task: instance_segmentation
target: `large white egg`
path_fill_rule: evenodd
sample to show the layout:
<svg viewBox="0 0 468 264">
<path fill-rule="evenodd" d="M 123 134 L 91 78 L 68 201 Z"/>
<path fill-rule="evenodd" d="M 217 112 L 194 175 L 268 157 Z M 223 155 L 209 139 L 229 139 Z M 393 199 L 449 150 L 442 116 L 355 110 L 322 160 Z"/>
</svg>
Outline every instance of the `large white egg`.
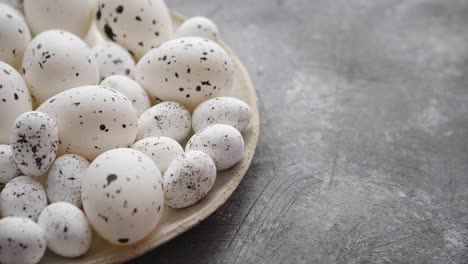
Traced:
<svg viewBox="0 0 468 264">
<path fill-rule="evenodd" d="M 26 49 L 23 59 L 22 66 L 22 73 L 25 80 L 29 87 L 32 94 L 37 102 L 41 103 L 50 97 L 65 90 L 79 86 L 88 85 L 96 85 L 99 81 L 99 69 L 98 64 L 91 50 L 83 40 L 71 33 L 61 30 L 49 30 L 39 34 L 31 41 Z"/>
<path fill-rule="evenodd" d="M 11 180 L 21 174 L 21 172 L 14 161 L 13 154 L 11 146 L 7 145 L 0 145 L 0 192 L 6 184 Z"/>
<path fill-rule="evenodd" d="M 19 73 L 9 65 L 0 61 L 0 134 L 0 144 L 10 144 L 10 130 L 16 118 L 25 112 L 32 110 L 31 98 L 27 86 Z"/>
<path fill-rule="evenodd" d="M 84 38 L 89 29 L 93 19 L 93 5 L 92 0 L 59 0 L 24 0 L 24 13 L 33 34 L 37 35 L 41 32 L 52 29 L 62 29 L 70 32 L 82 38 Z"/>
<path fill-rule="evenodd" d="M 168 137 L 148 137 L 134 143 L 131 148 L 135 149 L 145 154 L 149 157 L 155 162 L 162 173 L 164 173 L 172 162 L 181 154 L 184 152 L 182 146 L 176 141 Z"/>
<path fill-rule="evenodd" d="M 27 25 L 22 14 L 15 9 L 3 3 L 0 3 L 0 61 L 3 61 L 11 65 L 16 68 L 20 66 L 24 51 L 26 47 L 31 39 L 31 35 Z"/>
<path fill-rule="evenodd" d="M 78 154 L 90 160 L 94 159 L 98 155 L 110 149 L 121 147 L 128 147 L 134 142 L 137 131 L 137 115 L 130 101 L 122 94 L 113 89 L 103 86 L 82 86 L 65 91 L 50 98 L 39 107 L 37 111 L 46 113 L 56 120 L 59 128 L 59 153 L 65 153 Z"/>
<path fill-rule="evenodd" d="M 148 52 L 137 64 L 135 78 L 149 94 L 161 101 L 175 101 L 184 105 L 190 109 L 194 108 L 204 100 L 214 97 L 228 95 L 232 87 L 234 76 L 234 70 L 232 61 L 226 51 L 220 46 L 211 40 L 200 38 L 180 38 L 163 43 L 162 45 Z"/>
<path fill-rule="evenodd" d="M 205 17 L 199 16 L 193 17 L 188 19 L 181 24 L 174 33 L 174 38 L 191 37 L 200 37 L 210 39 L 216 41 L 219 35 L 218 28 L 215 23 L 211 20 Z"/>
<path fill-rule="evenodd" d="M 13 152 L 14 160 L 18 167 L 25 176 L 39 176 L 45 172 L 51 165 L 54 161 L 58 150 L 58 129 L 57 124 L 49 115 L 35 111 L 31 111 L 23 114 L 16 119 L 11 130 L 11 144 Z"/>
<path fill-rule="evenodd" d="M 151 49 L 157 46 L 170 38 L 172 33 L 172 23 L 168 8 L 163 0 L 134 0 L 130 1 L 114 0 L 98 0 L 98 9 L 96 13 L 96 20 L 98 27 L 107 38 L 118 43 L 129 50 L 138 59 Z"/>
<path fill-rule="evenodd" d="M 109 76 L 116 75 L 123 75 L 132 78 L 135 70 L 135 62 L 133 58 L 128 51 L 123 48 L 117 44 L 112 42 L 107 42 L 103 43 L 97 44 L 92 48 L 92 50 L 97 60 L 99 65 L 100 75 L 101 80 L 102 80 Z"/>
<path fill-rule="evenodd" d="M 161 184 L 161 174 L 155 163 L 143 153 L 132 149 L 121 148 L 105 152 L 94 160 L 86 172 L 82 182 L 82 197 L 84 210 L 95 231 L 112 244 L 123 245 L 131 244 L 139 241 L 146 237 L 156 226 L 161 216 L 164 199 L 164 195 Z"/>
</svg>

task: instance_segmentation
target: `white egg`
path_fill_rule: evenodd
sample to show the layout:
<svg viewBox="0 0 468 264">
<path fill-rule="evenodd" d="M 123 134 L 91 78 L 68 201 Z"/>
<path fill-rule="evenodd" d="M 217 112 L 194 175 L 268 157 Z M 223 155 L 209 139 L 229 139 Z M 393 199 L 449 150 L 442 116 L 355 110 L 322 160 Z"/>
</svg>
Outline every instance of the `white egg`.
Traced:
<svg viewBox="0 0 468 264">
<path fill-rule="evenodd" d="M 89 160 L 93 159 L 100 154 L 110 149 L 121 147 L 128 147 L 134 142 L 137 131 L 137 115 L 130 101 L 122 94 L 113 89 L 103 86 L 83 86 L 68 90 L 58 94 L 44 102 L 37 110 L 48 114 L 57 121 L 60 136 L 59 147 L 59 153 L 69 153 L 81 155 Z"/>
<path fill-rule="evenodd" d="M 46 186 L 46 191 L 48 199 L 50 203 L 65 202 L 72 204 L 78 207 L 82 207 L 81 196 L 81 180 L 85 172 L 89 165 L 89 162 L 84 158 L 78 155 L 72 154 L 66 154 L 56 159 L 50 168 L 48 174 Z"/>
<path fill-rule="evenodd" d="M 95 22 L 93 22 L 87 35 L 84 39 L 84 40 L 88 45 L 88 46 L 92 47 L 96 45 L 105 43 L 107 41 L 101 33 L 97 27 Z"/>
<path fill-rule="evenodd" d="M 181 104 L 174 102 L 164 102 L 158 104 L 147 110 L 141 115 L 138 121 L 138 133 L 137 138 L 142 139 L 148 137 L 158 137 L 162 136 L 169 137 L 181 143 L 188 135 L 191 129 L 191 117 L 189 111 Z"/>
<path fill-rule="evenodd" d="M 184 152 L 183 148 L 178 142 L 168 137 L 148 137 L 134 143 L 131 148 L 135 149 L 145 154 L 149 157 L 155 162 L 162 173 L 164 173 L 172 162 L 181 154 Z"/>
<path fill-rule="evenodd" d="M 15 9 L 3 3 L 0 3 L 0 61 L 6 62 L 16 68 L 20 66 L 24 51 L 26 47 L 31 39 L 30 31 L 22 14 Z"/>
<path fill-rule="evenodd" d="M 151 103 L 149 98 L 147 94 L 143 88 L 135 81 L 127 77 L 119 75 L 114 75 L 106 78 L 99 84 L 105 86 L 106 86 L 114 89 L 126 96 L 131 102 L 136 111 L 138 116 L 139 116 L 145 111 L 151 107 Z"/>
<path fill-rule="evenodd" d="M 58 128 L 56 122 L 46 114 L 35 111 L 31 111 L 23 114 L 16 119 L 11 130 L 11 144 L 13 152 L 14 160 L 23 174 L 27 176 L 39 176 L 45 172 L 48 169 L 55 159 L 58 147 Z"/>
<path fill-rule="evenodd" d="M 231 125 L 241 132 L 248 126 L 251 118 L 251 111 L 249 106 L 244 102 L 238 99 L 231 97 L 218 97 L 202 102 L 194 111 L 192 117 L 192 126 L 195 132 L 214 124 L 222 124 Z"/>
<path fill-rule="evenodd" d="M 190 109 L 194 108 L 204 100 L 215 97 L 228 95 L 232 87 L 234 76 L 234 70 L 232 61 L 226 51 L 220 46 L 211 40 L 199 38 L 180 38 L 163 43 L 162 45 L 148 52 L 137 64 L 136 69 L 135 78 L 150 95 L 161 101 L 175 101 L 184 105 Z"/>
<path fill-rule="evenodd" d="M 157 46 L 171 37 L 172 31 L 172 23 L 168 8 L 163 0 L 134 0 L 130 1 L 114 0 L 98 0 L 98 9 L 96 15 L 96 19 L 98 27 L 107 38 L 118 43 L 129 50 L 138 59 L 151 49 Z"/>
<path fill-rule="evenodd" d="M 83 40 L 71 33 L 60 30 L 50 30 L 41 33 L 32 40 L 27 47 L 23 58 L 22 67 L 23 76 L 30 89 L 33 96 L 38 103 L 41 103 L 50 97 L 58 93 L 74 87 L 86 85 L 94 85 L 98 83 L 99 79 L 99 69 L 98 64 L 91 50 Z"/>
<path fill-rule="evenodd" d="M 36 223 L 28 219 L 20 217 L 7 217 L 0 220 L 0 263 L 7 263 L 12 264 L 16 263 L 27 264 L 34 264 L 39 262 L 45 253 L 46 247 L 46 243 L 43 232 Z"/>
<path fill-rule="evenodd" d="M 47 243 L 47 247 L 56 254 L 66 257 L 77 257 L 82 255 L 87 252 L 91 245 L 92 239 L 92 231 L 85 215 L 80 209 L 73 205 L 65 202 L 57 202 L 49 205 L 43 210 L 38 219 L 38 225 L 43 230 L 45 239 Z"/>
<path fill-rule="evenodd" d="M 174 34 L 174 38 L 191 37 L 200 37 L 210 39 L 216 41 L 219 35 L 218 28 L 215 23 L 211 20 L 205 17 L 200 16 L 196 16 L 188 19 L 178 27 Z"/>
<path fill-rule="evenodd" d="M 102 154 L 93 161 L 86 172 L 82 182 L 82 197 L 84 210 L 95 231 L 112 244 L 123 245 L 131 244 L 139 241 L 146 237 L 156 226 L 162 214 L 162 209 L 164 201 L 164 194 L 161 184 L 161 174 L 155 163 L 143 153 L 132 149 L 121 148 L 111 150 Z"/>
<path fill-rule="evenodd" d="M 203 129 L 194 134 L 187 144 L 185 150 L 187 152 L 193 150 L 198 150 L 206 153 L 211 157 L 216 165 L 217 170 L 223 170 L 231 167 L 242 159 L 244 150 L 244 142 L 242 136 L 238 130 L 231 126 L 220 124 L 216 124 Z"/>
<path fill-rule="evenodd" d="M 135 70 L 135 62 L 133 58 L 128 51 L 123 48 L 117 44 L 112 42 L 107 42 L 98 44 L 93 47 L 92 50 L 97 60 L 99 65 L 100 75 L 101 80 L 105 79 L 106 77 L 114 75 L 123 75 L 132 78 Z"/>
<path fill-rule="evenodd" d="M 17 71 L 9 65 L 0 61 L 0 134 L 0 144 L 10 144 L 10 130 L 17 117 L 26 112 L 32 110 L 31 98 L 27 87 L 23 79 Z"/>
<path fill-rule="evenodd" d="M 165 194 L 165 201 L 167 205 L 173 208 L 183 208 L 194 204 L 203 198 L 211 189 L 216 179 L 216 168 L 212 159 L 206 154 L 200 151 L 190 151 L 185 153 L 180 154 L 171 164 L 164 175 L 163 180 L 163 187 Z"/>
<path fill-rule="evenodd" d="M 93 5 L 91 0 L 82 0 L 78 1 L 70 0 L 61 1 L 53 0 L 24 0 L 24 13 L 33 34 L 36 35 L 44 31 L 52 29 L 62 29 L 70 32 L 82 38 L 84 38 L 90 27 L 93 19 Z"/>
<path fill-rule="evenodd" d="M 21 172 L 14 161 L 12 150 L 11 146 L 7 145 L 0 145 L 0 192 L 6 184 L 11 180 L 21 174 Z"/>
<path fill-rule="evenodd" d="M 2 217 L 12 216 L 23 217 L 36 221 L 39 215 L 47 205 L 47 199 L 45 191 L 42 185 L 34 178 L 26 176 L 19 176 L 8 182 L 0 194 L 0 212 Z"/>
</svg>

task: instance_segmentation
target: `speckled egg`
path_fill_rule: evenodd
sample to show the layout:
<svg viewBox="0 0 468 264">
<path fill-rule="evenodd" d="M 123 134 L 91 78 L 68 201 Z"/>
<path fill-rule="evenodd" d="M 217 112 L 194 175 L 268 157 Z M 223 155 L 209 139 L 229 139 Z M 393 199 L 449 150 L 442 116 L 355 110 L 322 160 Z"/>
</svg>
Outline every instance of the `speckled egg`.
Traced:
<svg viewBox="0 0 468 264">
<path fill-rule="evenodd" d="M 101 82 L 101 85 L 109 87 L 114 89 L 126 96 L 129 99 L 136 111 L 138 116 L 139 116 L 145 111 L 151 107 L 151 103 L 149 98 L 147 94 L 143 88 L 135 81 L 127 77 L 119 75 L 114 75 L 108 77 Z"/>
<path fill-rule="evenodd" d="M 36 221 L 40 213 L 47 205 L 47 199 L 45 191 L 42 185 L 34 178 L 26 176 L 20 176 L 13 179 L 7 183 L 0 195 L 0 212 L 2 217 L 12 216 L 23 217 Z"/>
<path fill-rule="evenodd" d="M 231 97 L 219 97 L 210 99 L 202 103 L 194 110 L 192 118 L 192 126 L 195 132 L 214 124 L 222 124 L 231 125 L 241 132 L 248 126 L 251 118 L 251 111 L 249 106 L 244 102 L 238 99 Z"/>
<path fill-rule="evenodd" d="M 181 103 L 190 109 L 194 108 L 204 100 L 214 97 L 228 95 L 232 87 L 234 75 L 234 70 L 232 62 L 226 51 L 220 46 L 211 40 L 199 38 L 181 38 L 166 42 L 157 48 L 150 51 L 137 63 L 135 78 L 149 94 L 161 101 L 175 101 Z"/>
<path fill-rule="evenodd" d="M 121 148 L 105 152 L 94 160 L 86 172 L 82 182 L 82 197 L 84 210 L 93 228 L 106 240 L 113 244 L 124 245 L 135 243 L 146 237 L 156 226 L 162 214 L 162 209 L 164 201 L 164 194 L 161 184 L 161 174 L 155 163 L 143 153 L 132 149 Z"/>
<path fill-rule="evenodd" d="M 56 159 L 50 168 L 48 174 L 46 186 L 46 191 L 48 199 L 50 203 L 61 202 L 66 202 L 74 205 L 78 207 L 82 206 L 81 197 L 81 180 L 85 172 L 89 165 L 89 162 L 84 158 L 78 155 L 72 154 L 66 154 Z"/>
<path fill-rule="evenodd" d="M 96 13 L 96 19 L 98 27 L 108 39 L 116 42 L 129 50 L 136 58 L 140 58 L 148 51 L 169 39 L 172 33 L 172 23 L 168 8 L 163 0 L 134 0 L 130 1 L 118 0 L 98 0 L 98 9 Z"/>
<path fill-rule="evenodd" d="M 11 180 L 21 174 L 21 172 L 14 161 L 12 150 L 11 146 L 7 145 L 0 145 L 0 192 L 6 184 Z"/>
<path fill-rule="evenodd" d="M 0 220 L 0 263 L 6 263 L 13 264 L 17 263 L 26 264 L 34 264 L 39 262 L 45 253 L 46 247 L 46 243 L 43 232 L 36 223 L 28 219 L 20 217 L 7 217 Z"/>
<path fill-rule="evenodd" d="M 59 153 L 65 153 L 78 154 L 90 160 L 107 150 L 120 147 L 128 147 L 134 142 L 137 131 L 136 127 L 138 118 L 136 113 L 130 101 L 122 94 L 113 89 L 103 86 L 82 86 L 62 92 L 44 102 L 37 110 L 48 114 L 58 122 L 60 138 L 59 147 Z"/>
<path fill-rule="evenodd" d="M 10 139 L 13 152 L 14 160 L 23 174 L 27 176 L 39 176 L 45 172 L 48 169 L 55 159 L 58 147 L 58 128 L 56 122 L 46 114 L 35 111 L 31 111 L 20 115 L 15 121 L 11 131 L 11 135 Z"/>
<path fill-rule="evenodd" d="M 77 257 L 82 255 L 87 252 L 91 245 L 92 239 L 92 231 L 85 215 L 80 209 L 73 205 L 65 202 L 52 203 L 44 209 L 40 215 L 37 222 L 40 228 L 43 230 L 45 239 L 47 243 L 47 247 L 56 254 L 66 257 Z"/>
<path fill-rule="evenodd" d="M 210 39 L 216 41 L 219 35 L 218 28 L 215 23 L 211 20 L 205 17 L 200 16 L 196 16 L 188 19 L 178 27 L 174 33 L 174 38 L 191 37 L 200 37 Z"/>
<path fill-rule="evenodd" d="M 83 40 L 71 33 L 60 30 L 50 30 L 41 33 L 32 40 L 27 47 L 23 58 L 22 67 L 22 73 L 25 80 L 29 87 L 32 94 L 36 101 L 40 104 L 48 98 L 62 91 L 79 86 L 88 85 L 96 85 L 99 81 L 99 69 L 98 64 L 91 50 Z"/>
<path fill-rule="evenodd" d="M 132 78 L 135 70 L 135 62 L 133 58 L 128 51 L 123 48 L 117 44 L 112 42 L 106 42 L 95 45 L 92 50 L 98 62 L 99 66 L 100 76 L 101 80 L 102 80 L 109 76 L 116 75 L 123 75 Z"/>
<path fill-rule="evenodd" d="M 163 180 L 163 187 L 165 194 L 165 201 L 167 205 L 173 208 L 183 208 L 194 204 L 203 198 L 212 188 L 216 178 L 216 168 L 212 159 L 206 154 L 200 151 L 190 151 L 185 153 L 180 154 L 171 164 L 164 175 Z"/>
<path fill-rule="evenodd" d="M 0 134 L 0 144 L 10 144 L 10 130 L 17 117 L 26 112 L 32 110 L 31 98 L 27 87 L 23 79 L 17 71 L 9 65 L 0 61 Z"/>
<path fill-rule="evenodd" d="M 204 152 L 211 157 L 216 165 L 217 170 L 223 170 L 231 167 L 242 159 L 244 150 L 244 142 L 242 136 L 238 130 L 231 126 L 220 124 L 216 124 L 203 129 L 194 134 L 187 144 L 185 149 L 186 151 L 197 150 Z"/>
<path fill-rule="evenodd" d="M 191 129 L 191 117 L 189 111 L 181 104 L 174 102 L 164 102 L 158 104 L 147 110 L 141 115 L 138 121 L 138 133 L 137 138 L 140 139 L 148 137 L 158 137 L 162 136 L 169 137 L 181 143 L 188 135 Z"/>
<path fill-rule="evenodd" d="M 66 1 L 48 0 L 24 0 L 24 13 L 34 35 L 36 35 L 44 31 L 52 29 L 62 29 L 70 32 L 82 38 L 84 38 L 89 29 L 93 19 L 93 4 L 91 0 L 84 0 L 76 1 L 70 0 Z"/>
<path fill-rule="evenodd" d="M 131 148 L 135 149 L 145 154 L 149 157 L 155 162 L 162 173 L 164 173 L 172 162 L 181 154 L 184 152 L 184 151 L 180 144 L 176 141 L 168 137 L 149 137 L 141 140 L 133 144 Z"/>
<path fill-rule="evenodd" d="M 15 9 L 3 3 L 0 3 L 0 61 L 3 61 L 11 65 L 16 68 L 20 66 L 24 51 L 26 47 L 31 39 L 31 35 L 25 20 L 21 13 Z"/>
</svg>

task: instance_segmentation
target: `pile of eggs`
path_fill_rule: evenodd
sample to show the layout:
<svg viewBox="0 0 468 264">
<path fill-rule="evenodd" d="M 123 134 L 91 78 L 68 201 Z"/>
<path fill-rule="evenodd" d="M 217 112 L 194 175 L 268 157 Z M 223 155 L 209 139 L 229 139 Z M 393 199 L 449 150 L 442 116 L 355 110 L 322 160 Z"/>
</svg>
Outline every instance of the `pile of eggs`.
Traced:
<svg viewBox="0 0 468 264">
<path fill-rule="evenodd" d="M 94 231 L 113 245 L 128 245 L 141 241 L 157 226 L 165 206 L 179 209 L 188 207 L 203 199 L 214 185 L 218 171 L 230 168 L 242 159 L 244 151 L 242 132 L 249 124 L 252 115 L 249 106 L 241 100 L 229 96 L 234 82 L 234 66 L 228 54 L 218 43 L 218 29 L 212 21 L 203 17 L 193 17 L 174 30 L 168 9 L 163 0 L 112 0 L 84 1 L 24 0 L 20 10 L 0 2 L 0 263 L 38 263 L 47 248 L 63 257 L 77 257 L 85 254 L 90 247 Z"/>
</svg>

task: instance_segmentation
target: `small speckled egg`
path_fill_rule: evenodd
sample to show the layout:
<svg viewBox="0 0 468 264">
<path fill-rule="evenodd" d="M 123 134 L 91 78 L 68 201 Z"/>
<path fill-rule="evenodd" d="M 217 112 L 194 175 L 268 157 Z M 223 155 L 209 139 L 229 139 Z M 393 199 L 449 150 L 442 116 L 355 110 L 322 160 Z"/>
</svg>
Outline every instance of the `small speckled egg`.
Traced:
<svg viewBox="0 0 468 264">
<path fill-rule="evenodd" d="M 210 39 L 216 41 L 219 35 L 218 28 L 215 23 L 211 20 L 205 17 L 199 16 L 193 17 L 188 19 L 178 27 L 174 33 L 174 38 L 191 37 L 200 37 Z"/>
<path fill-rule="evenodd" d="M 47 247 L 56 254 L 66 257 L 77 257 L 82 255 L 87 252 L 91 245 L 92 239 L 92 232 L 87 219 L 84 213 L 80 209 L 73 205 L 65 202 L 52 203 L 44 209 L 40 215 L 37 222 L 40 228 L 43 230 L 45 239 L 47 243 Z"/>
<path fill-rule="evenodd" d="M 3 61 L 11 65 L 16 68 L 20 67 L 21 60 L 25 49 L 31 39 L 31 35 L 25 20 L 21 13 L 15 9 L 3 3 L 0 3 L 0 61 Z"/>
<path fill-rule="evenodd" d="M 126 96 L 131 102 L 136 111 L 138 116 L 139 116 L 145 111 L 151 107 L 151 103 L 149 98 L 147 94 L 143 88 L 135 81 L 127 77 L 119 75 L 114 75 L 108 77 L 102 81 L 100 85 L 106 86 L 114 89 Z"/>
<path fill-rule="evenodd" d="M 78 155 L 72 154 L 66 154 L 56 159 L 49 170 L 46 186 L 46 191 L 49 202 L 53 203 L 58 202 L 67 202 L 81 208 L 81 180 L 85 172 L 89 165 L 89 162 L 84 158 Z"/>
<path fill-rule="evenodd" d="M 99 66 L 91 50 L 83 40 L 71 33 L 60 30 L 51 30 L 40 33 L 32 40 L 27 47 L 23 58 L 22 67 L 22 73 L 25 80 L 29 87 L 32 94 L 36 101 L 40 104 L 48 98 L 62 91 L 79 86 L 88 85 L 96 85 L 99 81 Z"/>
<path fill-rule="evenodd" d="M 210 99 L 202 103 L 194 110 L 192 118 L 192 126 L 195 132 L 214 124 L 222 124 L 231 125 L 241 132 L 248 126 L 251 118 L 251 111 L 249 106 L 244 102 L 238 99 L 231 97 L 219 97 Z"/>
<path fill-rule="evenodd" d="M 171 164 L 164 175 L 163 180 L 163 187 L 165 194 L 165 201 L 167 205 L 173 208 L 183 208 L 194 204 L 200 200 L 211 190 L 216 178 L 216 168 L 212 159 L 206 154 L 200 151 L 190 151 L 185 153 L 180 154 Z"/>
<path fill-rule="evenodd" d="M 7 217 L 0 220 L 0 263 L 8 263 L 34 264 L 39 262 L 45 253 L 46 247 L 46 243 L 43 232 L 36 223 L 28 219 L 20 217 Z"/>
<path fill-rule="evenodd" d="M 57 121 L 59 128 L 60 141 L 59 142 L 59 153 L 66 153 L 77 154 L 91 160 L 107 150 L 120 147 L 128 147 L 134 142 L 137 132 L 137 127 L 138 117 L 130 101 L 122 94 L 113 89 L 103 86 L 83 86 L 68 90 L 58 94 L 44 102 L 37 110 L 48 114 Z"/>
<path fill-rule="evenodd" d="M 234 70 L 232 61 L 226 51 L 220 46 L 211 40 L 199 38 L 180 38 L 163 43 L 162 45 L 148 52 L 137 64 L 136 69 L 135 78 L 150 95 L 161 101 L 175 101 L 181 103 L 190 109 L 194 108 L 204 100 L 214 97 L 228 95 L 232 87 L 234 76 Z"/>
<path fill-rule="evenodd" d="M 162 173 L 164 173 L 172 162 L 174 160 L 181 154 L 184 152 L 184 151 L 180 144 L 176 141 L 168 137 L 149 137 L 141 140 L 133 144 L 131 148 L 135 149 L 145 154 L 149 157 L 155 162 Z"/>
<path fill-rule="evenodd" d="M 203 129 L 194 134 L 188 142 L 184 151 L 198 150 L 206 153 L 211 157 L 216 165 L 217 170 L 223 170 L 231 167 L 242 159 L 244 150 L 244 142 L 242 136 L 239 131 L 230 125 L 216 124 Z"/>
<path fill-rule="evenodd" d="M 174 102 L 164 102 L 158 104 L 147 110 L 141 115 L 138 121 L 138 130 L 137 139 L 142 139 L 148 137 L 158 137 L 162 136 L 169 137 L 181 143 L 188 135 L 191 129 L 191 117 L 189 111 L 181 104 Z"/>
<path fill-rule="evenodd" d="M 11 180 L 21 174 L 21 172 L 14 161 L 12 150 L 11 146 L 7 145 L 0 145 L 0 191 L 2 190 L 5 185 L 6 184 Z"/>
<path fill-rule="evenodd" d="M 0 144 L 10 144 L 10 130 L 16 118 L 25 112 L 32 110 L 31 98 L 27 86 L 19 73 L 9 65 L 0 61 L 0 134 Z"/>
<path fill-rule="evenodd" d="M 117 44 L 112 42 L 107 42 L 98 44 L 93 47 L 92 50 L 97 60 L 99 65 L 100 75 L 101 80 L 105 79 L 106 77 L 114 75 L 123 75 L 132 78 L 135 70 L 135 62 L 133 58 L 128 51 L 123 48 Z"/>
<path fill-rule="evenodd" d="M 45 172 L 48 169 L 55 159 L 58 147 L 58 128 L 56 122 L 46 114 L 32 110 L 21 115 L 16 119 L 11 131 L 11 135 L 10 139 L 14 157 L 14 160 L 23 174 L 27 176 L 39 176 Z"/>
<path fill-rule="evenodd" d="M 168 8 L 163 0 L 134 0 L 130 1 L 114 0 L 98 0 L 98 9 L 96 13 L 96 19 L 98 27 L 107 38 L 118 43 L 129 50 L 136 58 L 140 58 L 148 51 L 169 39 L 172 33 L 172 23 Z"/>
<path fill-rule="evenodd" d="M 161 174 L 155 163 L 143 153 L 132 149 L 120 148 L 105 152 L 94 160 L 86 172 L 82 182 L 82 197 L 84 210 L 95 231 L 112 244 L 123 245 L 131 244 L 139 241 L 146 237 L 156 226 L 162 214 L 162 209 L 164 202 L 164 193 L 162 189 Z"/>
<path fill-rule="evenodd" d="M 36 221 L 40 213 L 47 205 L 47 199 L 45 191 L 42 185 L 34 178 L 26 176 L 20 176 L 13 179 L 7 183 L 0 195 L 0 212 L 3 217 L 12 216 L 24 217 Z"/>
<path fill-rule="evenodd" d="M 93 3 L 89 0 L 72 1 L 42 0 L 24 0 L 24 10 L 26 19 L 28 22 L 34 35 L 36 35 L 44 31 L 52 29 L 62 29 L 70 32 L 82 38 L 84 38 L 90 27 L 93 19 Z"/>
</svg>

